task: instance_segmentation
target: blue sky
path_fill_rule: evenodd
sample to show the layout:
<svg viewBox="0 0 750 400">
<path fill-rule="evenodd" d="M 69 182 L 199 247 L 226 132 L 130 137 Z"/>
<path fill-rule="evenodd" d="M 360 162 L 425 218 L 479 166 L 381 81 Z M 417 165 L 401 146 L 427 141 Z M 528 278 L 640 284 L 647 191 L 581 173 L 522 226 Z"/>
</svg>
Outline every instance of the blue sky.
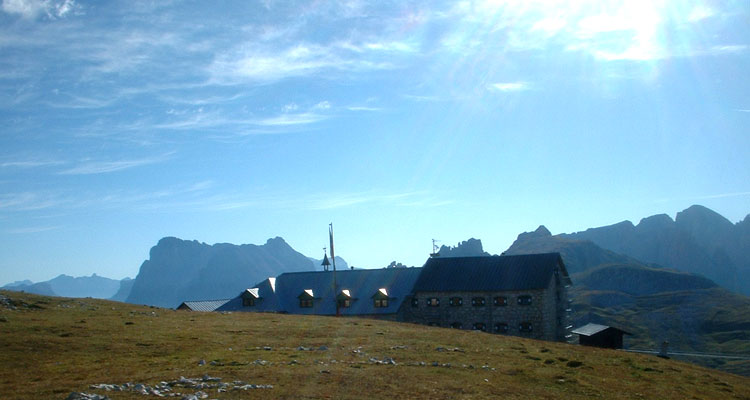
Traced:
<svg viewBox="0 0 750 400">
<path fill-rule="evenodd" d="M 134 277 L 152 245 L 166 235 L 205 242 L 258 243 L 279 235 L 304 255 L 319 257 L 327 243 L 327 223 L 334 222 L 337 253 L 356 267 L 382 267 L 394 260 L 419 267 L 429 254 L 433 237 L 448 245 L 473 237 L 482 239 L 486 250 L 500 254 L 520 233 L 544 224 L 554 233 L 571 232 L 661 213 L 674 214 L 694 204 L 703 204 L 737 223 L 750 211 L 750 3 L 746 1 L 425 1 L 259 2 L 1 0 L 0 25 L 0 283 L 23 279 L 46 280 L 59 274 Z"/>
</svg>

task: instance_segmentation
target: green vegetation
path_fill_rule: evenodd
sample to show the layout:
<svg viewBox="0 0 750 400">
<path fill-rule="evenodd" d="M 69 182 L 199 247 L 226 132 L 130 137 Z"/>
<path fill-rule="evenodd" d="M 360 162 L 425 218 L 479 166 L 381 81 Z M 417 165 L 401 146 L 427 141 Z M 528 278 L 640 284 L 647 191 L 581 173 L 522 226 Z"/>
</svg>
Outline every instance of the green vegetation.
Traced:
<svg viewBox="0 0 750 400">
<path fill-rule="evenodd" d="M 681 362 L 643 355 L 480 333 L 364 319 L 240 313 L 193 313 L 100 300 L 55 298 L 12 292 L 0 292 L 0 395 L 4 398 L 64 398 L 71 392 L 100 393 L 115 399 L 144 399 L 143 395 L 132 392 L 111 392 L 90 388 L 91 384 L 132 382 L 152 385 L 185 377 L 194 378 L 207 374 L 231 382 L 237 380 L 256 385 L 274 385 L 270 389 L 218 392 L 214 389 L 205 389 L 211 398 L 414 398 L 559 398 L 750 399 L 750 379 Z M 184 394 L 193 393 L 194 389 L 179 389 Z"/>
</svg>

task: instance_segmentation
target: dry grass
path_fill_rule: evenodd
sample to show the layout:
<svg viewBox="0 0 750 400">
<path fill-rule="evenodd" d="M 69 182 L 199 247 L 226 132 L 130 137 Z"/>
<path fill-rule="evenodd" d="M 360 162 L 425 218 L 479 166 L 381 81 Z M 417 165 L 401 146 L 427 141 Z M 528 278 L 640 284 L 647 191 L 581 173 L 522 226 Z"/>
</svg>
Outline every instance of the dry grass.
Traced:
<svg viewBox="0 0 750 400">
<path fill-rule="evenodd" d="M 182 312 L 99 300 L 54 298 L 2 291 L 16 305 L 16 311 L 0 305 L 0 398 L 64 398 L 72 391 L 105 394 L 114 399 L 144 399 L 140 394 L 89 389 L 89 384 L 134 382 L 151 385 L 184 377 L 200 377 L 206 374 L 228 381 L 241 380 L 248 383 L 273 385 L 272 389 L 221 392 L 207 390 L 211 398 L 229 399 L 242 398 L 416 398 L 557 398 L 750 399 L 750 379 L 656 357 L 487 334 L 362 319 L 239 313 L 230 314 Z M 395 359 L 396 365 L 373 363 L 388 357 Z"/>
</svg>

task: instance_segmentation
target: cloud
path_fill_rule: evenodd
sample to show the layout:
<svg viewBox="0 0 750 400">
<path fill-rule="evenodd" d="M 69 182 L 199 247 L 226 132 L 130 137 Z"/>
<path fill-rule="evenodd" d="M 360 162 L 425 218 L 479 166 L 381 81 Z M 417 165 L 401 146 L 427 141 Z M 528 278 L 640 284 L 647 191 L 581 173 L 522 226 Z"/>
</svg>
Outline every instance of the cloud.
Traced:
<svg viewBox="0 0 750 400">
<path fill-rule="evenodd" d="M 438 206 L 450 204 L 453 201 L 443 200 L 438 200 L 429 196 L 425 191 L 415 191 L 414 192 L 392 193 L 361 192 L 349 193 L 327 193 L 323 195 L 318 195 L 312 196 L 303 203 L 308 208 L 314 210 L 328 210 L 349 207 L 362 204 L 369 204 L 408 207 L 417 207 Z"/>
<path fill-rule="evenodd" d="M 0 167 L 7 168 L 33 168 L 51 166 L 60 165 L 65 163 L 63 161 L 53 160 L 19 160 L 17 161 L 10 161 L 0 162 Z"/>
<path fill-rule="evenodd" d="M 357 111 L 372 112 L 381 111 L 382 109 L 377 107 L 359 106 L 349 106 L 348 105 L 347 110 L 352 111 Z"/>
<path fill-rule="evenodd" d="M 299 125 L 315 123 L 326 119 L 327 117 L 320 114 L 312 113 L 297 113 L 295 114 L 284 114 L 277 116 L 253 121 L 253 123 L 262 126 L 282 126 Z"/>
<path fill-rule="evenodd" d="M 7 13 L 12 14 L 16 14 L 28 19 L 33 19 L 42 14 L 46 15 L 50 18 L 61 18 L 81 7 L 73 0 L 2 0 L 2 10 Z"/>
<path fill-rule="evenodd" d="M 359 72 L 392 69 L 396 68 L 392 57 L 382 53 L 395 52 L 411 52 L 409 45 L 402 46 L 370 43 L 369 45 L 355 45 L 350 42 L 316 43 L 300 42 L 293 46 L 283 47 L 270 45 L 264 46 L 252 45 L 244 48 L 227 50 L 218 55 L 207 70 L 214 84 L 233 84 L 246 81 L 266 83 L 294 77 L 310 76 L 325 71 L 348 71 Z"/>
<path fill-rule="evenodd" d="M 63 204 L 64 200 L 51 195 L 31 192 L 21 192 L 19 193 L 9 193 L 0 195 L 0 209 L 16 211 L 31 211 L 51 208 Z"/>
<path fill-rule="evenodd" d="M 719 45 L 711 47 L 711 53 L 719 54 L 734 53 L 734 54 L 744 52 L 747 50 L 748 46 L 746 45 Z"/>
<path fill-rule="evenodd" d="M 691 11 L 688 15 L 687 20 L 691 22 L 697 22 L 707 18 L 713 17 L 716 13 L 714 10 L 704 5 L 696 5 Z"/>
<path fill-rule="evenodd" d="M 174 153 L 168 153 L 158 157 L 128 160 L 86 162 L 75 167 L 59 172 L 60 175 L 84 175 L 108 173 L 114 172 L 146 165 L 164 162 Z"/>
<path fill-rule="evenodd" d="M 496 90 L 503 92 L 512 92 L 528 90 L 529 87 L 527 83 L 518 81 L 520 82 L 515 82 L 495 83 L 490 85 L 490 87 Z"/>
<path fill-rule="evenodd" d="M 5 230 L 5 233 L 10 234 L 27 234 L 44 232 L 59 229 L 62 227 L 60 226 L 39 226 L 37 227 L 29 227 L 10 229 Z"/>
</svg>

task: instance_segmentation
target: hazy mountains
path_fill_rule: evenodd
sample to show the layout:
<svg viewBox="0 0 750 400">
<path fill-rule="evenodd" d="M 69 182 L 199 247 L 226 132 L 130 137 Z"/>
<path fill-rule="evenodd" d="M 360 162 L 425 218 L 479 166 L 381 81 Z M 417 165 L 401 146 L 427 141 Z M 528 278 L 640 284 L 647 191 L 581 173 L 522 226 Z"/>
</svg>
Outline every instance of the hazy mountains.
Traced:
<svg viewBox="0 0 750 400">
<path fill-rule="evenodd" d="M 662 340 L 669 341 L 673 350 L 715 353 L 750 354 L 750 298 L 730 292 L 706 277 L 716 262 L 703 267 L 695 263 L 689 268 L 702 274 L 680 271 L 651 263 L 646 264 L 632 256 L 617 253 L 603 248 L 591 241 L 576 238 L 576 235 L 553 235 L 542 225 L 536 231 L 521 234 L 504 254 L 518 254 L 542 252 L 560 252 L 574 284 L 570 292 L 573 326 L 579 326 L 591 322 L 615 326 L 634 334 L 625 340 L 631 348 L 655 349 Z M 750 362 L 717 358 L 695 358 L 694 362 L 750 376 Z M 671 234 L 655 230 L 654 237 L 663 239 Z M 617 237 L 609 230 L 611 243 L 617 243 Z M 673 251 L 679 251 L 679 241 L 673 240 Z M 671 232 L 684 240 L 693 237 Z"/>
<path fill-rule="evenodd" d="M 113 298 L 118 291 L 120 291 L 122 286 L 127 287 L 132 281 L 129 277 L 122 280 L 117 280 L 103 277 L 93 274 L 89 277 L 73 277 L 63 274 L 48 281 L 35 283 L 28 280 L 12 283 L 1 287 L 5 289 L 52 296 L 75 297 L 88 297 L 106 299 Z"/>
<path fill-rule="evenodd" d="M 605 249 L 634 258 L 643 262 L 656 264 L 706 276 L 728 289 L 741 293 L 750 294 L 750 215 L 737 224 L 733 224 L 721 215 L 703 206 L 696 205 L 676 214 L 675 220 L 665 214 L 657 215 L 642 219 L 637 226 L 629 221 L 570 234 L 559 235 L 560 238 L 587 240 Z"/>
<path fill-rule="evenodd" d="M 442 245 L 438 251 L 439 257 L 445 258 L 446 257 L 455 257 L 478 256 L 489 256 L 490 254 L 484 251 L 482 243 L 480 239 L 471 238 L 458 244 L 455 246 L 448 246 Z"/>
<path fill-rule="evenodd" d="M 187 241 L 172 237 L 168 237 L 160 240 L 150 251 L 150 258 L 142 264 L 126 302 L 167 307 L 176 307 L 185 300 L 204 300 L 230 298 L 264 279 L 288 272 L 310 271 L 317 268 L 311 260 L 294 250 L 280 237 L 270 239 L 263 245 L 235 245 L 226 243 L 210 245 L 196 241 Z"/>
</svg>

